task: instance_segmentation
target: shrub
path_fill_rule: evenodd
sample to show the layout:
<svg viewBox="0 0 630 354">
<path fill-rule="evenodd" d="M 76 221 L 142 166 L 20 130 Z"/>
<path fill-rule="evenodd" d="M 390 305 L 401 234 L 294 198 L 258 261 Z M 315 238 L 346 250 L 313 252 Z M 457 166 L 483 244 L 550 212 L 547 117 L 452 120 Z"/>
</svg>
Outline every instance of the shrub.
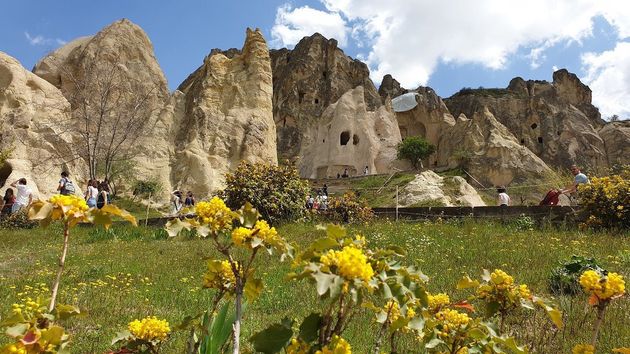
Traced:
<svg viewBox="0 0 630 354">
<path fill-rule="evenodd" d="M 4 216 L 0 220 L 0 229 L 30 229 L 34 228 L 39 224 L 35 221 L 29 220 L 29 219 L 25 210 L 22 210 L 16 213 Z"/>
<path fill-rule="evenodd" d="M 585 271 L 590 269 L 593 270 L 603 271 L 595 259 L 591 258 L 586 258 L 581 256 L 573 255 L 570 260 L 563 263 L 559 266 L 553 269 L 550 276 L 548 285 L 551 292 L 558 294 L 567 294 L 574 295 L 581 291 L 581 288 L 579 282 L 579 276 Z"/>
<path fill-rule="evenodd" d="M 516 230 L 517 231 L 533 231 L 535 224 L 534 220 L 530 217 L 523 214 L 521 214 L 518 218 L 515 219 L 510 223 L 510 227 Z"/>
<path fill-rule="evenodd" d="M 373 217 L 373 212 L 364 199 L 358 197 L 355 193 L 350 191 L 345 193 L 341 197 L 335 196 L 331 196 L 328 208 L 328 216 L 332 221 L 348 223 L 363 222 L 371 220 Z"/>
<path fill-rule="evenodd" d="M 594 228 L 612 228 L 625 229 L 630 228 L 630 169 L 626 169 L 619 174 L 597 178 L 592 178 L 591 184 L 583 185 L 579 187 L 579 194 L 584 213 L 587 215 L 586 220 L 583 226 Z"/>
<path fill-rule="evenodd" d="M 397 158 L 407 160 L 412 164 L 416 170 L 418 166 L 422 167 L 422 160 L 426 158 L 435 152 L 435 146 L 429 143 L 421 137 L 417 136 L 411 136 L 413 137 L 408 137 L 400 143 L 398 144 L 397 151 Z"/>
<path fill-rule="evenodd" d="M 162 191 L 162 186 L 160 182 L 151 178 L 150 180 L 137 180 L 133 186 L 133 196 L 146 197 L 150 195 L 155 195 Z"/>
<path fill-rule="evenodd" d="M 303 216 L 305 201 L 308 191 L 308 183 L 300 178 L 298 173 L 294 166 L 275 166 L 261 163 L 255 164 L 242 162 L 235 171 L 226 173 L 226 188 L 218 194 L 230 208 L 235 210 L 241 208 L 246 202 L 250 202 L 262 215 L 269 222 L 276 223 L 281 220 L 294 220 Z"/>
</svg>

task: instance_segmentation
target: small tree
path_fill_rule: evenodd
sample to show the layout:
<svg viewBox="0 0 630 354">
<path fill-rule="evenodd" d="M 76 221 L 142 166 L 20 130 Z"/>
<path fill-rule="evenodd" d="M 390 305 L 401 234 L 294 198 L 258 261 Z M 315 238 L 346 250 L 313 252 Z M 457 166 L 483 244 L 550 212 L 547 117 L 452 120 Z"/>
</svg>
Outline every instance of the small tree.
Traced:
<svg viewBox="0 0 630 354">
<path fill-rule="evenodd" d="M 417 136 L 411 136 L 413 137 L 408 137 L 397 145 L 397 159 L 405 159 L 409 161 L 413 165 L 414 169 L 418 169 L 418 166 L 423 168 L 422 160 L 426 158 L 435 152 L 435 146 L 427 142 L 424 138 Z"/>
</svg>

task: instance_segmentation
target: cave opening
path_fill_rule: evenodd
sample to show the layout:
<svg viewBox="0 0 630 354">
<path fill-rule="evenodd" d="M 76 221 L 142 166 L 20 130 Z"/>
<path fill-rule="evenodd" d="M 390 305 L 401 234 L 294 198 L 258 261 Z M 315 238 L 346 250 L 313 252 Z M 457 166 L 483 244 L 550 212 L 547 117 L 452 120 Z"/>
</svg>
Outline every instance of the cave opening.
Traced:
<svg viewBox="0 0 630 354">
<path fill-rule="evenodd" d="M 348 131 L 343 131 L 340 135 L 340 145 L 347 145 L 348 142 L 350 138 L 350 132 Z"/>
<path fill-rule="evenodd" d="M 354 134 L 353 137 L 353 145 L 358 145 L 360 139 L 359 139 L 358 135 Z"/>
</svg>

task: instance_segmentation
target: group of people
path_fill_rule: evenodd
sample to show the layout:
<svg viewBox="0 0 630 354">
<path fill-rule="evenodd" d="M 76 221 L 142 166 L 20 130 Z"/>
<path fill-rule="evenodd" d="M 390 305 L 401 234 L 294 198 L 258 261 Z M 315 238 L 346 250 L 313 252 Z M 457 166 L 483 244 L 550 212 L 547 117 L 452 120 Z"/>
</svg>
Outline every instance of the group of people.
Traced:
<svg viewBox="0 0 630 354">
<path fill-rule="evenodd" d="M 90 179 L 87 183 L 87 189 L 85 190 L 84 197 L 88 206 L 91 208 L 96 207 L 100 209 L 111 202 L 110 191 L 108 180 L 99 181 L 95 179 Z M 63 195 L 76 195 L 76 190 L 74 184 L 69 177 L 69 172 L 63 171 L 57 187 L 58 192 Z"/>
<path fill-rule="evenodd" d="M 323 211 L 327 210 L 328 206 L 328 188 L 326 184 L 324 184 L 323 187 L 315 192 L 308 195 L 306 201 L 306 209 L 310 211 Z"/>
<path fill-rule="evenodd" d="M 194 196 L 192 192 L 188 190 L 184 199 L 182 192 L 178 190 L 174 190 L 171 195 L 171 214 L 177 214 L 184 208 L 189 208 L 194 206 L 196 201 Z"/>
<path fill-rule="evenodd" d="M 583 173 L 577 165 L 571 165 L 570 170 L 574 177 L 574 180 L 572 184 L 564 189 L 553 189 L 549 191 L 539 205 L 557 205 L 559 202 L 559 197 L 564 194 L 569 196 L 569 198 L 576 197 L 580 184 L 589 184 L 590 182 L 587 176 Z M 497 204 L 500 206 L 511 206 L 511 199 L 507 193 L 506 187 L 502 186 L 497 189 Z"/>
<path fill-rule="evenodd" d="M 8 187 L 2 200 L 2 205 L 0 208 L 0 215 L 7 215 L 15 213 L 23 209 L 25 209 L 32 203 L 33 199 L 32 191 L 27 185 L 27 181 L 25 178 L 21 178 L 10 184 L 12 188 Z M 17 193 L 12 189 L 16 187 Z"/>
</svg>

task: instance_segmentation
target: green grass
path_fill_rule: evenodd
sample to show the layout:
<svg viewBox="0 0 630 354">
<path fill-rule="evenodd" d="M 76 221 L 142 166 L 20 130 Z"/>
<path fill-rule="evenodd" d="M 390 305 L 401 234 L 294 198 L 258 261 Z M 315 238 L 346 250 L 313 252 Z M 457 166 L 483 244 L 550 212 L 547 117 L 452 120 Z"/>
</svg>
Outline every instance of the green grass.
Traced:
<svg viewBox="0 0 630 354">
<path fill-rule="evenodd" d="M 212 291 L 200 289 L 200 279 L 205 270 L 204 258 L 217 256 L 208 240 L 184 237 L 167 240 L 164 230 L 118 226 L 107 232 L 98 228 L 80 227 L 72 230 L 67 266 L 61 286 L 60 303 L 75 303 L 87 311 L 87 315 L 72 320 L 65 325 L 72 336 L 71 353 L 101 353 L 107 350 L 116 332 L 124 329 L 129 321 L 149 315 L 165 318 L 172 324 L 176 324 L 186 316 L 203 311 L 210 303 Z M 465 273 L 477 278 L 483 269 L 501 268 L 514 276 L 517 282 L 527 283 L 535 293 L 547 294 L 546 281 L 552 268 L 573 254 L 595 257 L 608 269 L 630 277 L 630 234 L 548 230 L 518 231 L 509 226 L 465 220 L 452 223 L 394 223 L 382 221 L 354 227 L 349 231 L 363 233 L 371 246 L 399 245 L 409 252 L 404 262 L 417 264 L 430 278 L 429 288 L 433 292 L 445 291 L 454 299 L 465 299 L 468 293 L 453 290 L 457 281 Z M 26 287 L 51 284 L 61 246 L 60 227 L 54 226 L 46 230 L 0 231 L 0 313 L 6 313 Z M 300 319 L 321 307 L 315 295 L 315 287 L 307 282 L 295 282 L 284 280 L 290 266 L 263 254 L 255 264 L 266 285 L 262 298 L 248 306 L 244 321 L 243 338 L 286 316 Z M 567 353 L 576 342 L 589 342 L 594 318 L 594 311 L 586 311 L 586 295 L 573 298 L 561 297 L 558 301 L 566 313 L 567 325 L 564 330 L 554 332 L 543 315 L 520 314 L 510 319 L 509 329 L 515 331 L 523 342 L 534 342 L 538 353 Z M 630 300 L 627 296 L 610 304 L 600 338 L 600 352 L 604 353 L 615 347 L 628 346 L 630 337 L 628 322 Z M 372 344 L 376 327 L 372 324 L 371 315 L 363 312 L 344 334 L 356 353 L 367 353 Z M 321 231 L 316 231 L 314 225 L 294 223 L 281 226 L 279 232 L 302 247 L 314 240 Z M 182 353 L 186 334 L 177 332 L 165 348 L 164 353 Z M 407 340 L 402 352 L 413 351 Z"/>
<path fill-rule="evenodd" d="M 397 185 L 401 189 L 415 178 L 415 173 L 411 172 L 398 172 L 388 181 L 389 176 L 382 175 L 378 176 L 371 176 L 352 181 L 352 183 L 349 187 L 349 189 L 353 189 L 359 193 L 368 203 L 372 207 L 386 207 L 395 206 L 396 189 Z"/>
</svg>

